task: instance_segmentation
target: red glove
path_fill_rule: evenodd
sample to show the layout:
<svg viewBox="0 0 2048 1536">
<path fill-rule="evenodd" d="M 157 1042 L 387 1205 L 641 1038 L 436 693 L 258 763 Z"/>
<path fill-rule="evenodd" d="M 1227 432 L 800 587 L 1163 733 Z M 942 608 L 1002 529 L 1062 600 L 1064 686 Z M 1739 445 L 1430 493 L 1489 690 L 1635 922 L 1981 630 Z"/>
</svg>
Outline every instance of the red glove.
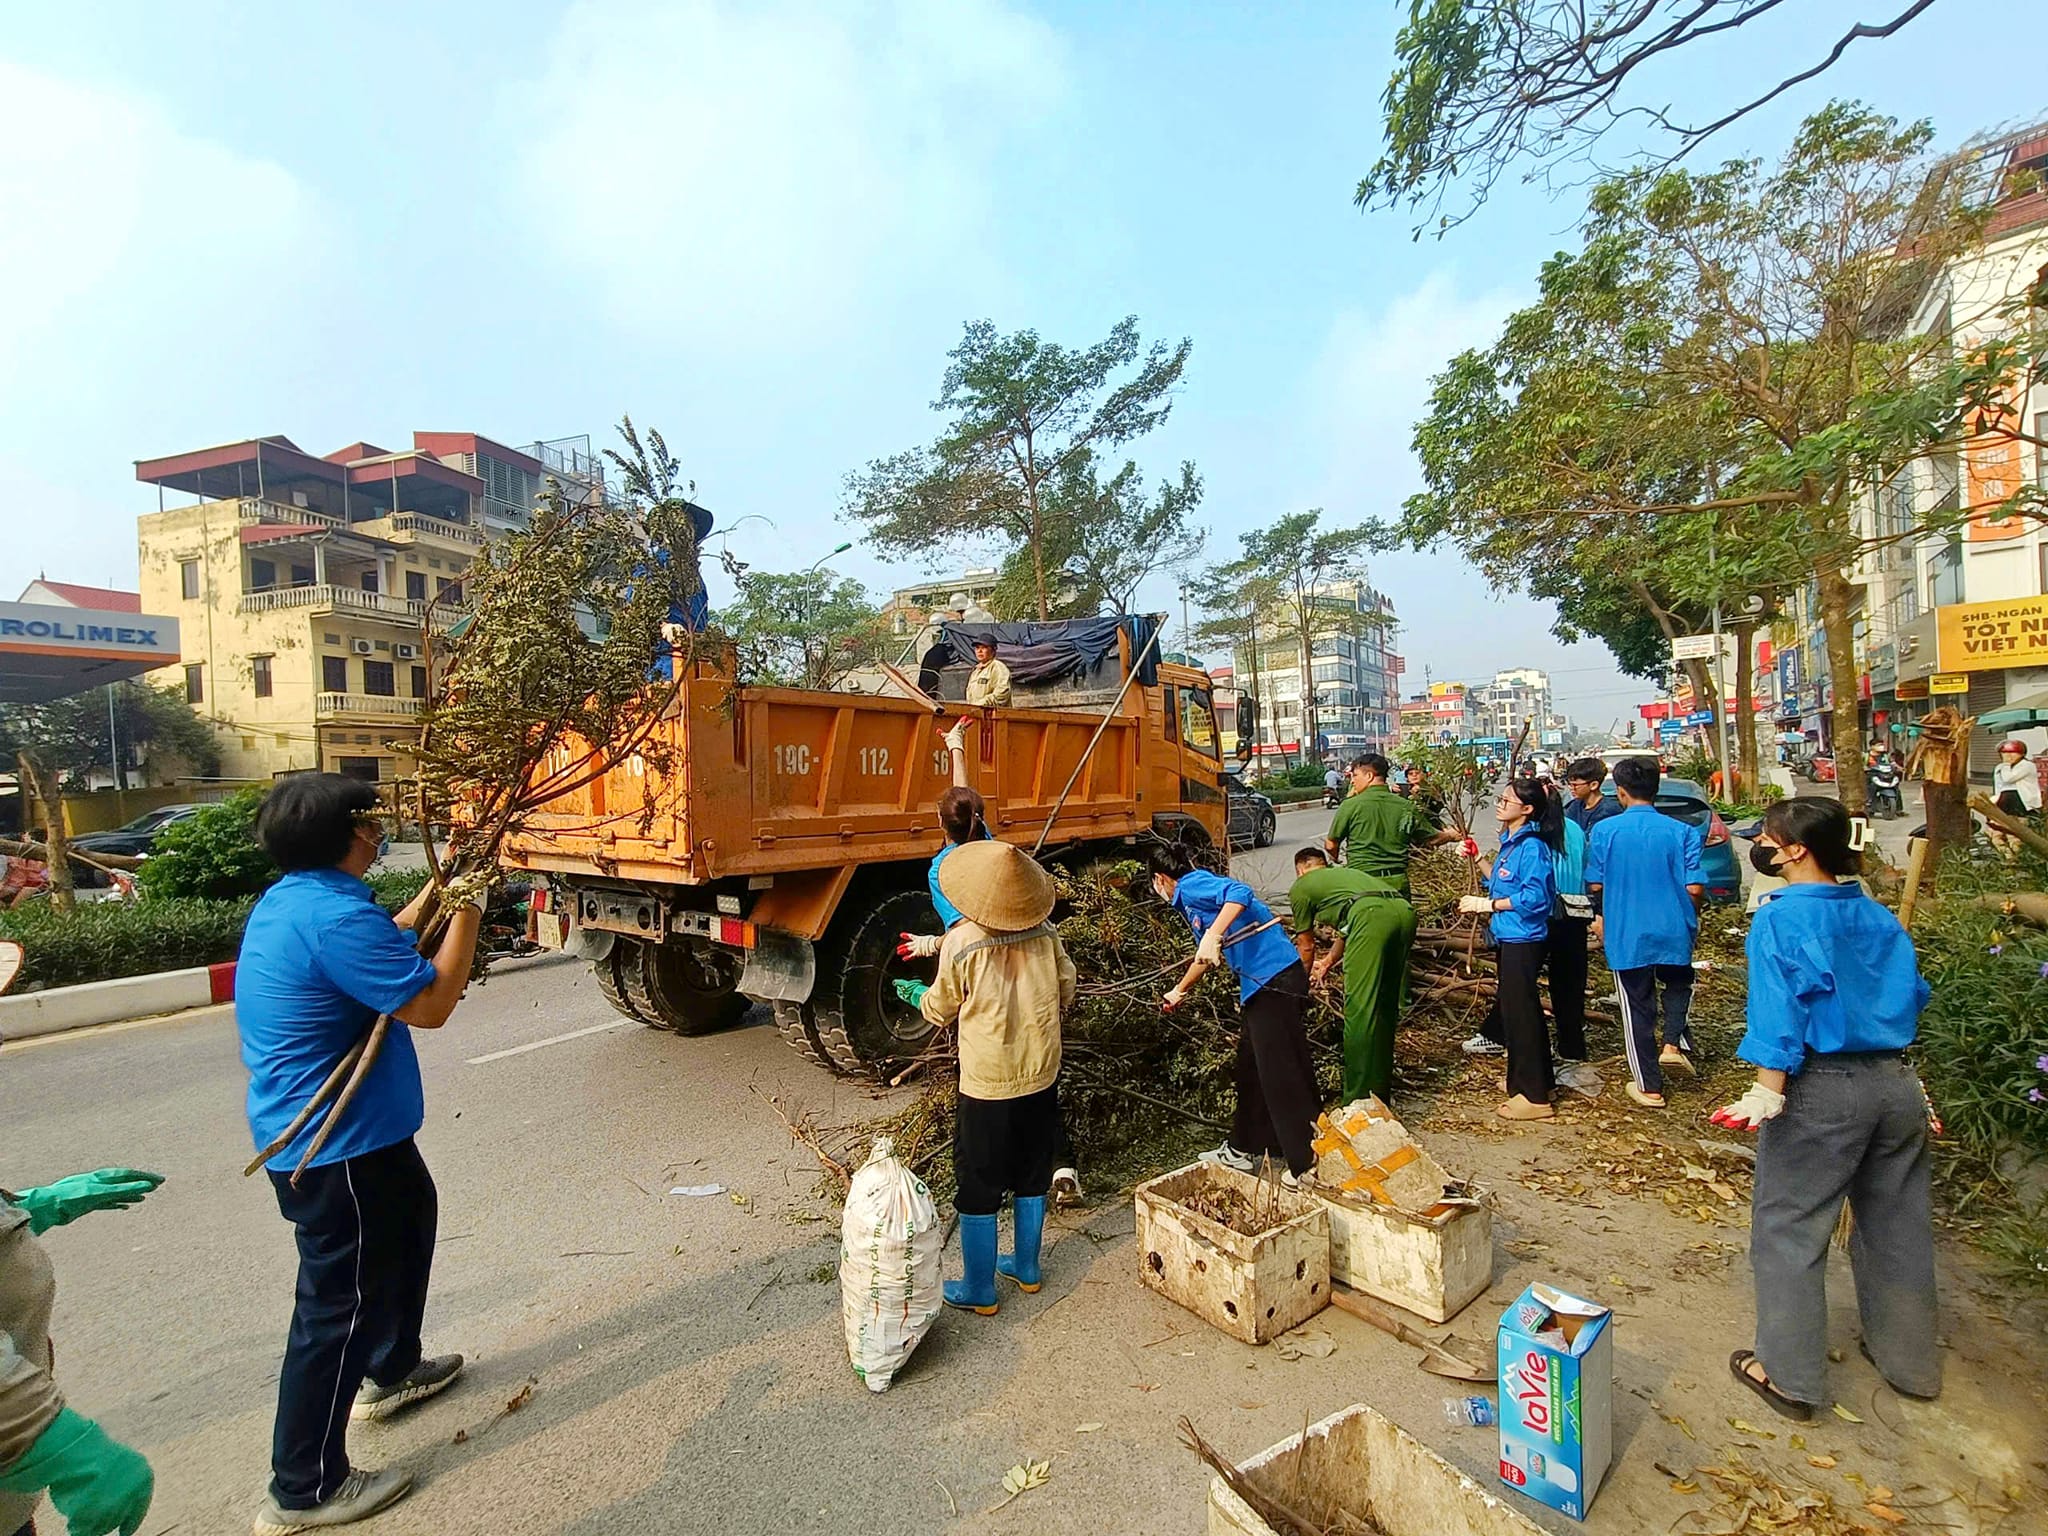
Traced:
<svg viewBox="0 0 2048 1536">
<path fill-rule="evenodd" d="M 1459 849 L 1461 855 L 1470 860 L 1477 860 L 1480 856 L 1480 849 L 1476 839 L 1468 836 L 1462 840 Z"/>
<path fill-rule="evenodd" d="M 942 941 L 939 935 L 919 935 L 903 932 L 896 950 L 898 958 L 906 961 L 919 958 L 928 958 L 936 954 Z"/>
</svg>

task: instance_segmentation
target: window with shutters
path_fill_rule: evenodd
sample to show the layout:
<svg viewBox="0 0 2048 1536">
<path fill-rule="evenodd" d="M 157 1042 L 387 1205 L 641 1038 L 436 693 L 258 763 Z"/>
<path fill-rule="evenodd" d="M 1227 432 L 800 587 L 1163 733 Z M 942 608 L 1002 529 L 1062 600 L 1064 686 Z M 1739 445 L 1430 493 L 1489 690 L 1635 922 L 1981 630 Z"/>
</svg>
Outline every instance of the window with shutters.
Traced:
<svg viewBox="0 0 2048 1536">
<path fill-rule="evenodd" d="M 325 655 L 321 658 L 322 666 L 322 690 L 329 693 L 347 693 L 348 687 L 347 657 L 339 655 Z"/>
<path fill-rule="evenodd" d="M 363 693 L 373 696 L 390 697 L 396 696 L 394 669 L 392 662 L 365 659 L 363 663 Z"/>
<path fill-rule="evenodd" d="M 181 560 L 179 564 L 181 596 L 183 600 L 196 600 L 200 595 L 200 568 L 198 560 Z"/>
<path fill-rule="evenodd" d="M 272 663 L 273 658 L 269 655 L 258 655 L 251 658 L 251 669 L 253 693 L 256 698 L 268 698 L 273 696 Z"/>
<path fill-rule="evenodd" d="M 188 664 L 184 668 L 186 702 L 191 705 L 197 705 L 204 702 L 203 664 Z"/>
</svg>

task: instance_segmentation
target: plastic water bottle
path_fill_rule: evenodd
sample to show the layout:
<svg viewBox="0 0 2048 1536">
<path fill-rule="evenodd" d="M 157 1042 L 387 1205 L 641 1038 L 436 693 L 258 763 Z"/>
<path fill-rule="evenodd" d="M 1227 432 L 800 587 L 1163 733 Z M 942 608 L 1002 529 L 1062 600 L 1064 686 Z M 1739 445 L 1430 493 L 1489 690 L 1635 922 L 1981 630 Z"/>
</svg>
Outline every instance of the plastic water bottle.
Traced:
<svg viewBox="0 0 2048 1536">
<path fill-rule="evenodd" d="M 1493 1402 L 1489 1397 L 1475 1396 L 1445 1398 L 1442 1405 L 1444 1416 L 1448 1424 L 1459 1427 L 1489 1427 L 1496 1424 L 1497 1418 Z"/>
</svg>

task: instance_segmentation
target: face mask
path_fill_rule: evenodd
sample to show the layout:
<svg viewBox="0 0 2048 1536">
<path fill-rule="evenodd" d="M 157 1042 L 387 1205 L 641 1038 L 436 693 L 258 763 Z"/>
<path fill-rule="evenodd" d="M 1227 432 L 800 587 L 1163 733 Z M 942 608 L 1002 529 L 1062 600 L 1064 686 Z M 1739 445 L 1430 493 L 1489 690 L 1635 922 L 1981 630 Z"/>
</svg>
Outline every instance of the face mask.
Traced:
<svg viewBox="0 0 2048 1536">
<path fill-rule="evenodd" d="M 1749 858 L 1752 865 L 1760 873 L 1774 876 L 1780 874 L 1780 869 L 1774 861 L 1780 850 L 1776 847 L 1754 843 L 1749 850 Z"/>
</svg>

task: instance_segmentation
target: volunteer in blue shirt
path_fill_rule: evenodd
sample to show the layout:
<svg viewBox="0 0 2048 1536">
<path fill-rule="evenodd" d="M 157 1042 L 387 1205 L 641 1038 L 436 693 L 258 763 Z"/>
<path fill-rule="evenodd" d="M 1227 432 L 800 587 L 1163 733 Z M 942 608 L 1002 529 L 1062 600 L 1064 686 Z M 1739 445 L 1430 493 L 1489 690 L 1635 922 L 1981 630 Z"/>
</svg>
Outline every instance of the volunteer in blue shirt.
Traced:
<svg viewBox="0 0 2048 1536">
<path fill-rule="evenodd" d="M 424 1115 L 423 1085 L 409 1029 L 438 1029 L 450 1015 L 470 976 L 482 900 L 456 911 L 431 961 L 416 950 L 410 934 L 426 909 L 432 887 L 395 919 L 378 906 L 363 879 L 384 837 L 374 785 L 338 775 L 305 772 L 279 780 L 257 814 L 257 837 L 285 875 L 258 902 L 247 922 L 236 975 L 236 1014 L 242 1061 L 248 1071 L 247 1116 L 256 1147 L 265 1147 L 286 1129 L 381 1013 L 397 1024 L 320 1156 L 294 1181 L 292 1173 L 321 1120 L 318 1114 L 266 1165 L 281 1213 L 295 1226 L 299 1261 L 296 1301 L 281 1373 L 269 1497 L 253 1528 L 257 1536 L 350 1523 L 388 1506 L 410 1490 L 409 1472 L 354 1469 L 345 1446 L 348 1420 L 386 1418 L 447 1388 L 463 1364 L 460 1354 L 423 1358 L 420 1334 L 436 1232 L 437 1192 L 414 1141 Z"/>
<path fill-rule="evenodd" d="M 1693 983 L 1692 960 L 1698 925 L 1698 901 L 1704 889 L 1702 829 L 1659 813 L 1654 804 L 1661 773 L 1655 758 L 1635 757 L 1619 760 L 1612 770 L 1623 812 L 1594 824 L 1589 841 L 1585 879 L 1596 913 L 1591 936 L 1603 943 L 1607 965 L 1616 977 L 1623 1014 L 1623 1036 L 1631 1071 L 1628 1095 L 1644 1107 L 1663 1108 L 1664 1072 L 1693 1075 L 1688 1018 Z M 1662 993 L 1663 1049 L 1658 1048 L 1658 1003 Z"/>
<path fill-rule="evenodd" d="M 1313 1169 L 1312 1128 L 1322 1106 L 1303 1024 L 1310 991 L 1307 974 L 1285 930 L 1245 883 L 1196 868 L 1184 847 L 1164 843 L 1152 849 L 1149 860 L 1155 894 L 1186 916 L 1198 940 L 1196 959 L 1161 1002 L 1170 1011 L 1209 968 L 1226 964 L 1238 975 L 1242 1018 L 1236 1067 L 1236 1108 L 1229 1140 L 1203 1158 L 1243 1171 L 1256 1171 L 1262 1158 L 1284 1158 L 1283 1182 L 1297 1183 Z"/>
<path fill-rule="evenodd" d="M 1593 755 L 1573 760 L 1564 769 L 1564 785 L 1569 797 L 1564 808 L 1566 817 L 1589 836 L 1594 825 L 1620 813 L 1622 808 L 1616 798 L 1603 792 L 1607 770 L 1603 760 Z"/>
<path fill-rule="evenodd" d="M 1503 1120 L 1553 1119 L 1551 1100 L 1554 1084 L 1550 1045 L 1538 987 L 1555 888 L 1553 853 L 1562 843 L 1562 811 L 1550 793 L 1534 778 L 1516 778 L 1507 782 L 1494 806 L 1504 839 L 1488 875 L 1488 894 L 1460 898 L 1461 912 L 1490 915 L 1490 929 L 1496 944 L 1498 983 L 1496 993 L 1497 1029 L 1506 1044 L 1508 1099 L 1495 1110 Z"/>
<path fill-rule="evenodd" d="M 1712 1117 L 1716 1125 L 1758 1130 L 1751 1245 L 1757 1304 L 1755 1347 L 1730 1357 L 1735 1378 L 1782 1414 L 1803 1421 L 1830 1398 L 1824 1386 L 1828 1343 L 1825 1286 L 1828 1245 L 1846 1198 L 1855 1213 L 1850 1247 L 1864 1354 L 1900 1395 L 1931 1399 L 1941 1390 L 1931 1203 L 1930 1112 L 1922 1086 L 1903 1058 L 1930 995 L 1910 939 L 1892 912 L 1841 878 L 1858 872 L 1850 818 L 1836 800 L 1782 800 L 1768 811 L 1750 855 L 1757 869 L 1785 879 L 1756 912 L 1748 937 L 1747 1029 L 1738 1054 L 1759 1068 L 1751 1089 Z"/>
</svg>

